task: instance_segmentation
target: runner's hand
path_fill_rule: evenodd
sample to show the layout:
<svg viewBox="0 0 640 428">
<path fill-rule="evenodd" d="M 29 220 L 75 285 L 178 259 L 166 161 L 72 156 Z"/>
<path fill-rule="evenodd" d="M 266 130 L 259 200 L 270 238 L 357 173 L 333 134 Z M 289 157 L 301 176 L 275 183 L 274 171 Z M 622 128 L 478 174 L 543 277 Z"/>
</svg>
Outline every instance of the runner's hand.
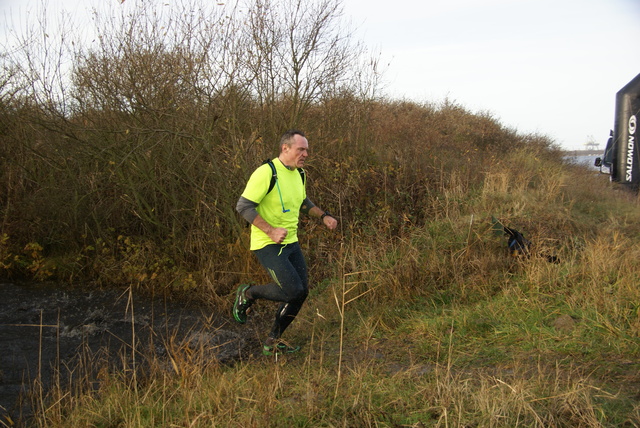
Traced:
<svg viewBox="0 0 640 428">
<path fill-rule="evenodd" d="M 283 242 L 286 237 L 288 233 L 288 230 L 284 228 L 281 228 L 277 227 L 279 228 L 272 228 L 269 233 L 268 235 L 275 243 L 280 244 Z"/>
<path fill-rule="evenodd" d="M 325 226 L 331 230 L 332 230 L 336 229 L 338 221 L 333 217 L 329 215 L 328 215 L 323 218 L 323 222 Z"/>
</svg>

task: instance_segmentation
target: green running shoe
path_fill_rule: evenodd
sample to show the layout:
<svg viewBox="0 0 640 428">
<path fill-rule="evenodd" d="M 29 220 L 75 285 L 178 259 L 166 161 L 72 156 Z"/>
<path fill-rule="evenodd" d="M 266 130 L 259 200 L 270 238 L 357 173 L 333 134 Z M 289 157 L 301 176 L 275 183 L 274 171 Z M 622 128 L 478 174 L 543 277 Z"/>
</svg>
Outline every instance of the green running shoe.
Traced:
<svg viewBox="0 0 640 428">
<path fill-rule="evenodd" d="M 266 356 L 271 356 L 285 354 L 289 354 L 297 352 L 301 349 L 300 346 L 290 346 L 285 344 L 281 342 L 276 345 L 272 346 L 268 345 L 263 345 L 263 349 L 262 353 Z"/>
<path fill-rule="evenodd" d="M 241 284 L 237 290 L 233 308 L 232 312 L 235 320 L 239 323 L 243 324 L 247 321 L 247 316 L 246 312 L 249 307 L 253 304 L 254 300 L 248 300 L 245 294 L 246 290 L 251 286 L 246 284 Z"/>
</svg>

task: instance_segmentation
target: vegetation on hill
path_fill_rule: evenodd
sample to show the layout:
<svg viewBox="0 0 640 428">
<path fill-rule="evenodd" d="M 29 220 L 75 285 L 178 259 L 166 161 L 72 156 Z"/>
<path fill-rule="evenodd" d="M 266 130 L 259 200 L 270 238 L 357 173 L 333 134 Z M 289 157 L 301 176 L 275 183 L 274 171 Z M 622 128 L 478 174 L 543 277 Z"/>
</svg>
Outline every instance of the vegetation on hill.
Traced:
<svg viewBox="0 0 640 428">
<path fill-rule="evenodd" d="M 126 361 L 105 363 L 98 382 L 55 388 L 36 407 L 35 426 L 639 426 L 640 293 L 635 262 L 640 251 L 640 227 L 637 196 L 584 168 L 565 164 L 558 148 L 545 136 L 519 134 L 488 113 L 471 112 L 455 102 L 425 103 L 381 97 L 378 65 L 343 27 L 337 0 L 323 0 L 311 3 L 257 1 L 244 8 L 185 6 L 190 13 L 160 14 L 148 4 L 121 15 L 96 15 L 99 36 L 93 44 L 69 43 L 68 37 L 24 37 L 25 49 L 3 53 L 0 87 L 1 210 L 0 268 L 4 277 L 130 286 L 140 290 L 199 293 L 203 302 L 227 312 L 233 288 L 247 279 L 261 280 L 261 269 L 247 249 L 248 230 L 233 209 L 247 176 L 263 159 L 277 155 L 277 138 L 286 128 L 302 128 L 312 147 L 307 169 L 309 196 L 340 218 L 339 232 L 332 234 L 303 218 L 300 236 L 315 287 L 288 338 L 303 346 L 303 353 L 275 361 L 252 356 L 230 365 L 217 364 L 206 345 L 195 349 L 177 337 L 168 357 L 145 355 L 147 370 L 138 374 Z M 495 233 L 492 216 L 524 233 L 533 244 L 529 257 L 511 257 L 506 248 L 506 237 Z M 71 58 L 72 68 L 46 60 Z"/>
</svg>

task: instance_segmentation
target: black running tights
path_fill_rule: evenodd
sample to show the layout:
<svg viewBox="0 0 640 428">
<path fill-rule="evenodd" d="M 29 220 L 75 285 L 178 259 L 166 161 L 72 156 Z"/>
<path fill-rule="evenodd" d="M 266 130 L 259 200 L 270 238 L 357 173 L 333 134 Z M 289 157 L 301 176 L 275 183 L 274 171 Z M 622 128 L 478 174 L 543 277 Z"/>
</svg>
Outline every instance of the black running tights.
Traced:
<svg viewBox="0 0 640 428">
<path fill-rule="evenodd" d="M 276 313 L 274 325 L 269 336 L 274 339 L 278 339 L 295 318 L 303 304 L 308 294 L 308 283 L 307 266 L 299 244 L 299 242 L 284 245 L 272 244 L 254 252 L 260 262 L 274 281 L 264 285 L 258 285 L 250 287 L 250 296 L 254 299 L 263 299 L 281 302 Z"/>
</svg>

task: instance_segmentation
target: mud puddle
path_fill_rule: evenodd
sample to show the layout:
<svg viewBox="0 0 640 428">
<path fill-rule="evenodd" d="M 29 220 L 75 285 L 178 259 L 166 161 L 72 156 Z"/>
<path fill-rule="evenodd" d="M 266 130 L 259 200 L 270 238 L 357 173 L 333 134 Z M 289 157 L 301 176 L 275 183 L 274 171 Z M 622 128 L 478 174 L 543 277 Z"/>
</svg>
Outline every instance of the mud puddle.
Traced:
<svg viewBox="0 0 640 428">
<path fill-rule="evenodd" d="M 186 342 L 207 347 L 209 356 L 221 362 L 232 362 L 246 353 L 249 331 L 240 329 L 231 323 L 227 314 L 215 314 L 201 303 L 133 295 L 130 290 L 71 287 L 54 284 L 24 284 L 0 283 L 0 427 L 10 421 L 19 425 L 29 417 L 35 381 L 41 384 L 45 393 L 55 375 L 66 379 L 76 366 L 80 355 L 96 355 L 99 351 L 109 359 L 116 359 L 126 348 L 131 349 L 135 339 L 136 349 L 147 348 L 156 355 L 166 354 L 167 343 Z"/>
</svg>

